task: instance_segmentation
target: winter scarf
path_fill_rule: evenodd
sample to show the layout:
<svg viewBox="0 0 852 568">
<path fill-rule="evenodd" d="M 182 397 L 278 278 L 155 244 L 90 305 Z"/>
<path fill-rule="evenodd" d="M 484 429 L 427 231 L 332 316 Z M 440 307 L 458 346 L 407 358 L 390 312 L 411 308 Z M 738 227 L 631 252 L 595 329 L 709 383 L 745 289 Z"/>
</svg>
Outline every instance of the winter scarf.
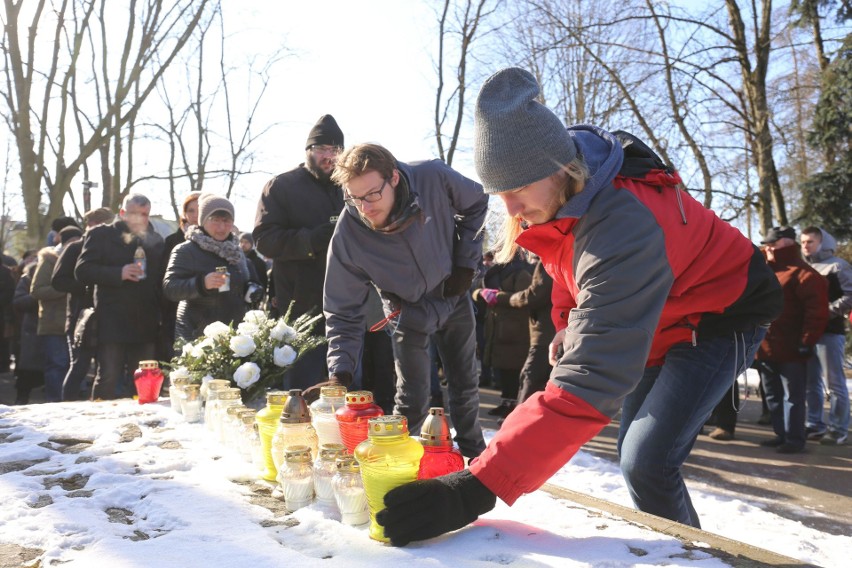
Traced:
<svg viewBox="0 0 852 568">
<path fill-rule="evenodd" d="M 188 226 L 185 236 L 187 240 L 191 241 L 197 244 L 202 250 L 211 252 L 224 259 L 230 264 L 239 264 L 241 258 L 242 252 L 236 240 L 233 235 L 229 235 L 228 239 L 224 241 L 217 241 L 204 232 L 202 228 L 196 225 Z"/>
</svg>

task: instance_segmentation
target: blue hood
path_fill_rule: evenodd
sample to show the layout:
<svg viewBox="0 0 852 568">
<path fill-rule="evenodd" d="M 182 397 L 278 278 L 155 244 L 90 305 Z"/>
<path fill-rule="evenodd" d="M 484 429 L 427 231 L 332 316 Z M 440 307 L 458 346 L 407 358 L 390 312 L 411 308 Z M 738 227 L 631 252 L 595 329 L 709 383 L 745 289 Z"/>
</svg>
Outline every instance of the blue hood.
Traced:
<svg viewBox="0 0 852 568">
<path fill-rule="evenodd" d="M 567 129 L 582 156 L 589 170 L 590 176 L 581 192 L 570 199 L 557 213 L 556 218 L 579 218 L 585 214 L 591 202 L 601 189 L 610 184 L 621 168 L 624 156 L 621 145 L 612 134 L 600 128 L 589 125 L 576 125 Z"/>
</svg>

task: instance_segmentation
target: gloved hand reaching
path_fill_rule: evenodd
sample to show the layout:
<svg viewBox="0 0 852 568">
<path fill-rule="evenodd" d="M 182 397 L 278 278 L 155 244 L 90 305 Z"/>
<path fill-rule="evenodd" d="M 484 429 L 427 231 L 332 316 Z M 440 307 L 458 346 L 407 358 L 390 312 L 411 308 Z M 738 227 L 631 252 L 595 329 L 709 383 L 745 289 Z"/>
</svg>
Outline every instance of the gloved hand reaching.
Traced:
<svg viewBox="0 0 852 568">
<path fill-rule="evenodd" d="M 308 388 L 303 391 L 302 395 L 306 402 L 310 404 L 319 398 L 322 387 L 331 386 L 343 386 L 348 389 L 353 380 L 352 374 L 348 372 L 333 372 L 327 381 L 319 383 Z"/>
<path fill-rule="evenodd" d="M 336 224 L 330 223 L 323 223 L 311 229 L 310 236 L 310 244 L 315 254 L 320 254 L 327 250 L 331 238 Z"/>
<path fill-rule="evenodd" d="M 461 528 L 477 519 L 481 515 L 493 509 L 496 503 L 496 496 L 468 470 L 464 470 L 428 480 L 419 480 L 393 489 L 386 494 L 384 500 L 386 508 L 377 513 L 376 521 L 384 527 L 384 533 L 394 546 L 404 546 L 412 541 L 425 540 Z"/>
<path fill-rule="evenodd" d="M 469 268 L 454 266 L 450 275 L 444 282 L 443 291 L 444 298 L 459 296 L 467 292 L 470 288 L 474 274 L 474 270 Z"/>
<path fill-rule="evenodd" d="M 488 306 L 493 306 L 497 304 L 497 296 L 500 290 L 488 288 L 482 288 L 479 293 L 482 298 Z"/>
</svg>

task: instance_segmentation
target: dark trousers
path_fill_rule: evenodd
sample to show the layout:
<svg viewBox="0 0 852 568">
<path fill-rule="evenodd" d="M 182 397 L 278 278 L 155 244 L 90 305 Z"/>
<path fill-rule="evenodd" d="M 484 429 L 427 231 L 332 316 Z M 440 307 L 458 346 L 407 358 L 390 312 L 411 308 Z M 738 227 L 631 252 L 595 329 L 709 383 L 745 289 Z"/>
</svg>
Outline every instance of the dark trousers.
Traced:
<svg viewBox="0 0 852 568">
<path fill-rule="evenodd" d="M 283 387 L 285 390 L 294 389 L 300 389 L 304 390 L 320 382 L 327 380 L 328 372 L 326 363 L 327 345 L 323 344 L 316 347 L 297 360 L 284 374 L 283 379 Z"/>
<path fill-rule="evenodd" d="M 97 350 L 97 357 L 99 368 L 92 391 L 92 399 L 110 400 L 125 397 L 132 397 L 135 393 L 135 387 L 132 376 L 138 366 L 139 361 L 155 359 L 157 346 L 155 342 L 148 343 L 99 343 Z"/>
<path fill-rule="evenodd" d="M 547 342 L 541 344 L 531 344 L 528 355 L 520 375 L 520 390 L 518 396 L 518 403 L 523 402 L 536 392 L 544 390 L 553 367 L 549 364 L 549 346 Z"/>
<path fill-rule="evenodd" d="M 373 392 L 375 403 L 382 407 L 386 414 L 392 414 L 396 389 L 396 378 L 391 337 L 384 331 L 365 333 L 361 368 L 362 372 L 361 383 L 364 389 Z"/>
<path fill-rule="evenodd" d="M 77 348 L 73 347 L 73 341 L 68 338 L 68 347 L 70 355 L 70 365 L 62 386 L 62 401 L 74 401 L 86 398 L 81 392 L 81 388 L 90 368 L 91 362 L 96 353 L 95 349 L 87 348 Z"/>
<path fill-rule="evenodd" d="M 800 447 L 805 447 L 807 363 L 798 361 L 790 362 L 780 362 L 762 361 L 759 370 L 770 414 L 771 422 L 775 434 L 785 442 Z"/>
<path fill-rule="evenodd" d="M 711 416 L 711 420 L 715 420 L 715 425 L 734 434 L 736 426 L 738 413 L 740 408 L 738 381 L 734 381 L 732 385 L 725 393 L 720 401 L 716 406 Z"/>
</svg>

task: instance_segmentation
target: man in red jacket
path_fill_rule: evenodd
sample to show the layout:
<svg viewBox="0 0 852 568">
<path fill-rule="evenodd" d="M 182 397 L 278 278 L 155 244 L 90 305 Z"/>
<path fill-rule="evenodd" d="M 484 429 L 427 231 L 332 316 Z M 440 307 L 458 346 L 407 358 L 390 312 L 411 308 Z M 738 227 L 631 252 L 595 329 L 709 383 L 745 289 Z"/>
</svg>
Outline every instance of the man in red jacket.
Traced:
<svg viewBox="0 0 852 568">
<path fill-rule="evenodd" d="M 553 281 L 553 313 L 557 334 L 550 348 L 554 367 L 544 392 L 534 394 L 511 413 L 484 452 L 463 472 L 401 486 L 388 493 L 377 519 L 394 545 L 425 539 L 462 527 L 493 507 L 497 496 L 510 505 L 520 496 L 536 490 L 622 410 L 618 446 L 622 470 L 635 505 L 641 510 L 696 527 L 700 525 L 680 470 L 704 422 L 731 383 L 748 367 L 769 323 L 781 311 L 781 288 L 758 249 L 738 231 L 706 209 L 684 190 L 679 176 L 637 138 L 582 124 L 566 129 L 557 116 L 538 102 L 539 86 L 529 72 L 510 67 L 487 79 L 476 102 L 474 160 L 485 191 L 499 195 L 508 210 L 506 237 L 497 260 L 512 256 L 518 245 L 539 255 Z"/>
<path fill-rule="evenodd" d="M 762 242 L 769 266 L 773 269 L 783 289 L 784 301 L 782 313 L 771 325 L 757 355 L 758 367 L 772 424 L 776 437 L 765 441 L 761 445 L 775 448 L 778 453 L 798 453 L 805 449 L 807 362 L 814 354 L 814 346 L 823 334 L 828 320 L 828 281 L 805 261 L 795 240 L 795 231 L 790 227 L 772 227 Z"/>
</svg>

